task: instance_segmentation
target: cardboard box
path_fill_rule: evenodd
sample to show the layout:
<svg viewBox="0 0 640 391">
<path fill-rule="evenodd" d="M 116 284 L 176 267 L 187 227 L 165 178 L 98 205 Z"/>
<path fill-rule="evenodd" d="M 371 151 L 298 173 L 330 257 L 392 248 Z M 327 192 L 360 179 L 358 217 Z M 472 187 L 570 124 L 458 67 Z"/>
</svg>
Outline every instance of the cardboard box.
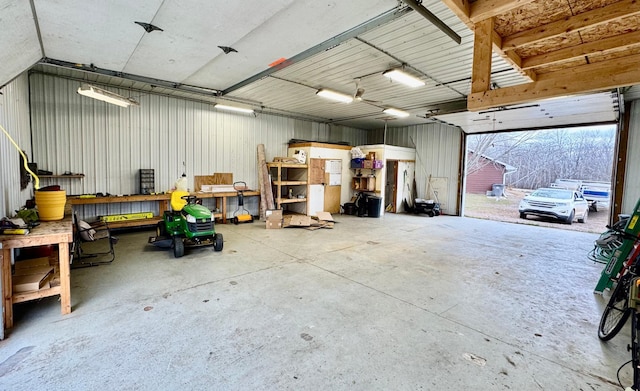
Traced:
<svg viewBox="0 0 640 391">
<path fill-rule="evenodd" d="M 276 221 L 281 221 L 283 217 L 283 210 L 279 209 L 271 209 L 266 211 L 265 212 L 265 216 L 267 220 Z"/>
<path fill-rule="evenodd" d="M 53 269 L 53 267 L 48 265 L 46 266 L 40 266 L 29 268 L 16 268 L 14 271 L 13 276 L 21 276 L 33 274 L 48 274 L 51 269 Z"/>
<path fill-rule="evenodd" d="M 281 229 L 282 227 L 282 221 L 271 221 L 267 220 L 266 223 L 266 229 Z"/>
<path fill-rule="evenodd" d="M 292 215 L 290 220 L 288 224 L 288 226 L 295 227 L 309 227 L 311 224 L 311 218 L 310 216 L 300 215 Z"/>
<path fill-rule="evenodd" d="M 49 257 L 41 257 L 35 258 L 15 261 L 15 269 L 16 271 L 24 269 L 29 269 L 47 266 L 49 266 Z"/>
<path fill-rule="evenodd" d="M 282 228 L 283 224 L 283 210 L 279 209 L 274 209 L 265 211 L 266 223 L 266 229 L 278 229 Z"/>
<path fill-rule="evenodd" d="M 12 284 L 14 293 L 26 292 L 49 288 L 49 281 L 53 275 L 53 268 L 49 267 L 47 270 L 32 274 L 18 275 L 13 276 L 13 280 Z"/>
<path fill-rule="evenodd" d="M 363 163 L 363 168 L 366 169 L 373 169 L 373 160 L 364 160 Z"/>
<path fill-rule="evenodd" d="M 317 214 L 318 220 L 321 221 L 334 222 L 334 220 L 332 216 L 329 212 L 322 211 L 318 211 Z"/>
</svg>

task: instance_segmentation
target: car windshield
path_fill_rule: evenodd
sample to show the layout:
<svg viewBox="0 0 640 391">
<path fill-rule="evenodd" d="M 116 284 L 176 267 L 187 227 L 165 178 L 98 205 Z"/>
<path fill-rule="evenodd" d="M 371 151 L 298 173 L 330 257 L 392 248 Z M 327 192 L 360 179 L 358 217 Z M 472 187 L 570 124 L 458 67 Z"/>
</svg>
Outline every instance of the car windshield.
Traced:
<svg viewBox="0 0 640 391">
<path fill-rule="evenodd" d="M 543 188 L 535 191 L 531 194 L 532 196 L 548 198 L 563 199 L 573 199 L 573 192 L 569 190 L 557 189 Z"/>
</svg>

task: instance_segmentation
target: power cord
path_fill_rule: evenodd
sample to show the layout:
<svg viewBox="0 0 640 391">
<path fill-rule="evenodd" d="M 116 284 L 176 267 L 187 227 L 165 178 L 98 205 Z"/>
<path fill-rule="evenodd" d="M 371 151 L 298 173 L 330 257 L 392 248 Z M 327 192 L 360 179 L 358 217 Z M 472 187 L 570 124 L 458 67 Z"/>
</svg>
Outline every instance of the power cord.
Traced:
<svg viewBox="0 0 640 391">
<path fill-rule="evenodd" d="M 624 366 L 625 367 L 628 364 L 632 362 L 632 360 L 629 360 L 621 365 L 618 369 L 616 374 L 619 386 L 624 390 L 626 390 L 626 389 L 622 384 L 620 378 L 620 372 Z"/>
</svg>

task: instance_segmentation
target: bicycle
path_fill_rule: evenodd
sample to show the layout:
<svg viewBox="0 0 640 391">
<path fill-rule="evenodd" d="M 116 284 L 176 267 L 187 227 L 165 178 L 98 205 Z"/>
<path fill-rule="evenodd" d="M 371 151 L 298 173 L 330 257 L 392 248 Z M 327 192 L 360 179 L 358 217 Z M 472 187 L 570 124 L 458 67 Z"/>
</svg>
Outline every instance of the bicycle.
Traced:
<svg viewBox="0 0 640 391">
<path fill-rule="evenodd" d="M 613 338 L 623 327 L 630 315 L 629 304 L 630 287 L 632 279 L 639 274 L 638 264 L 640 263 L 640 246 L 635 246 L 626 259 L 617 277 L 617 284 L 613 291 L 609 300 L 602 314 L 598 329 L 598 337 L 603 341 L 607 341 Z M 617 236 L 619 240 L 628 239 L 637 242 L 640 238 L 636 237 L 631 237 L 620 229 L 620 225 L 609 228 L 613 236 Z"/>
<path fill-rule="evenodd" d="M 631 336 L 631 345 L 627 347 L 632 356 L 630 361 L 622 365 L 618 371 L 617 377 L 620 384 L 622 387 L 619 377 L 620 370 L 628 363 L 632 363 L 633 373 L 633 382 L 632 386 L 625 388 L 625 391 L 640 391 L 640 314 L 638 311 L 638 304 L 640 301 L 640 277 L 635 277 L 630 281 L 629 303 L 629 307 L 631 314 L 632 321 Z"/>
</svg>

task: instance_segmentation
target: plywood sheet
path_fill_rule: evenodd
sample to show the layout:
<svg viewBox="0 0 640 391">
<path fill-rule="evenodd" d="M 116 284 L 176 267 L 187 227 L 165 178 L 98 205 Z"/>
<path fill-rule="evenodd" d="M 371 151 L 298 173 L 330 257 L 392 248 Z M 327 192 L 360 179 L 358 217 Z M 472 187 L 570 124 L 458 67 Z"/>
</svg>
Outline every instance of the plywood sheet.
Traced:
<svg viewBox="0 0 640 391">
<path fill-rule="evenodd" d="M 567 4 L 566 0 L 542 0 L 529 3 L 510 12 L 500 15 L 495 18 L 495 30 L 500 36 L 504 37 L 548 23 L 572 16 L 571 7 Z"/>
<path fill-rule="evenodd" d="M 17 293 L 22 292 L 35 291 L 44 288 L 48 288 L 48 278 L 53 275 L 53 268 L 49 267 L 45 271 L 33 274 L 17 275 L 13 277 L 13 292 Z"/>
</svg>

